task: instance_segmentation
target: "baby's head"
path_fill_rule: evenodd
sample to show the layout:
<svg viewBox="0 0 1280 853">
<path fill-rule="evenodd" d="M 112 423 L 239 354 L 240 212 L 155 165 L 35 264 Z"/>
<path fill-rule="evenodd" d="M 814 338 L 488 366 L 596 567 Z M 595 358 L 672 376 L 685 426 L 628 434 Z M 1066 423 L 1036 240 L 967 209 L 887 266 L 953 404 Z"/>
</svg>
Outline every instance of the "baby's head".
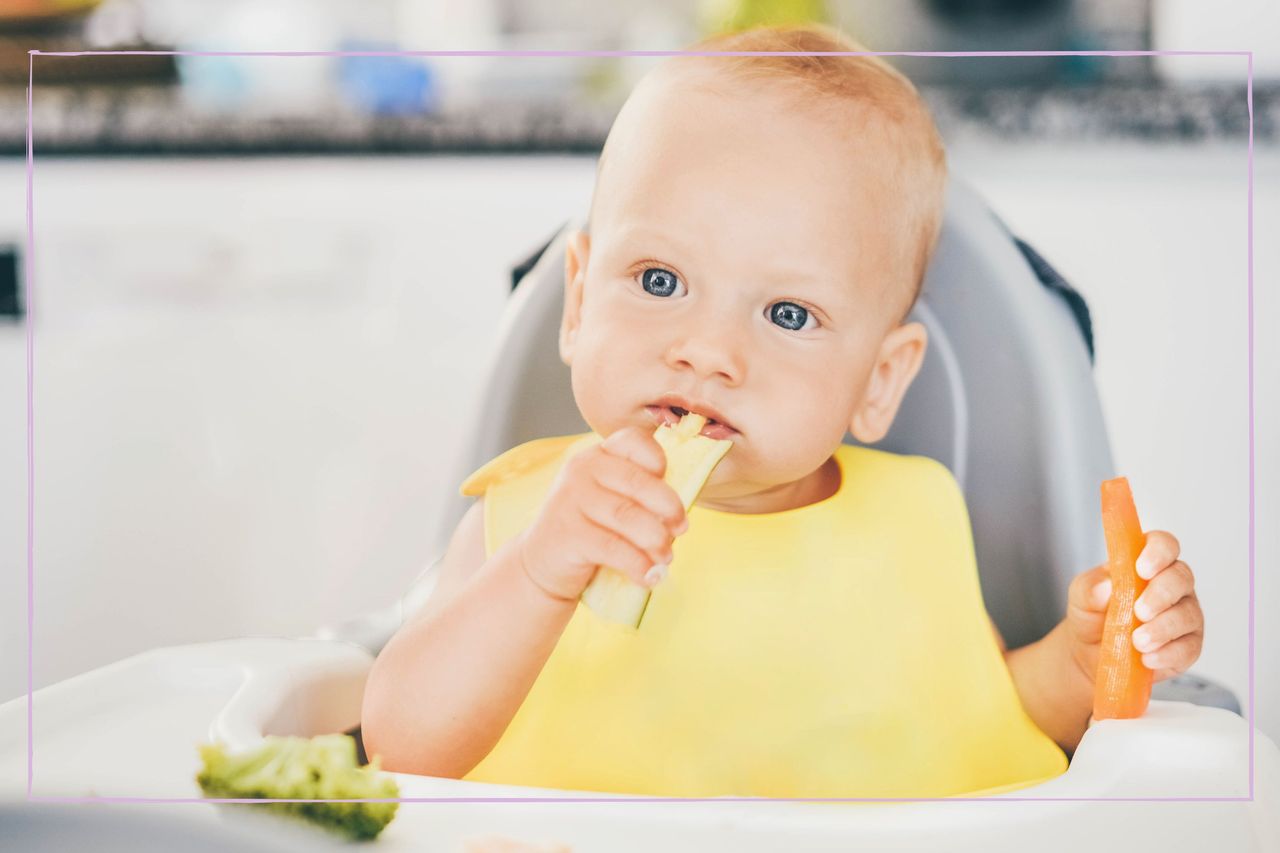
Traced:
<svg viewBox="0 0 1280 853">
<path fill-rule="evenodd" d="M 883 438 L 925 354 L 924 326 L 904 321 L 916 297 L 939 230 L 946 174 L 945 155 L 934 124 L 911 83 L 876 56 L 678 56 L 653 69 L 635 88 L 610 131 L 600 162 L 587 229 L 570 235 L 566 255 L 566 288 L 560 347 L 583 419 L 600 435 L 674 416 L 660 405 L 674 397 L 726 423 L 735 444 L 702 493 L 700 505 L 758 513 L 800 505 L 830 493 L 830 457 L 848 431 L 865 443 Z M 707 51 L 854 51 L 862 49 L 828 27 L 762 28 L 704 41 L 693 49 Z"/>
</svg>

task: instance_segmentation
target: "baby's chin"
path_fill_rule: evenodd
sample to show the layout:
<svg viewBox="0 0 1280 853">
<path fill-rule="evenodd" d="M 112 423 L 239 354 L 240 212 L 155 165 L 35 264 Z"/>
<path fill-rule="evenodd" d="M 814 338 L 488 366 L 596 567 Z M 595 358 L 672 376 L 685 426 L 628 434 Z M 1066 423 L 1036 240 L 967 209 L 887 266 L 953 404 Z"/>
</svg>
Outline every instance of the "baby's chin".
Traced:
<svg viewBox="0 0 1280 853">
<path fill-rule="evenodd" d="M 695 506 L 737 514 L 752 514 L 764 512 L 774 512 L 783 507 L 779 507 L 775 498 L 769 495 L 769 487 L 763 484 L 746 482 L 734 476 L 729 472 L 722 472 L 719 466 L 708 482 L 700 492 L 695 502 Z M 716 483 L 717 476 L 724 477 L 723 481 Z"/>
<path fill-rule="evenodd" d="M 759 513 L 771 513 L 807 505 L 830 497 L 840 486 L 839 467 L 829 457 L 821 464 L 806 473 L 795 475 L 795 468 L 786 470 L 770 465 L 759 466 L 748 456 L 742 456 L 735 460 L 732 448 L 714 471 L 699 495 L 697 503 L 717 508 L 717 504 L 725 506 L 730 512 Z M 789 460 L 799 464 L 801 471 L 809 466 L 796 460 Z"/>
<path fill-rule="evenodd" d="M 756 471 L 745 457 L 734 458 L 736 447 L 730 449 L 717 465 L 699 493 L 699 501 L 733 501 L 750 498 L 768 491 L 771 487 L 767 473 Z"/>
</svg>

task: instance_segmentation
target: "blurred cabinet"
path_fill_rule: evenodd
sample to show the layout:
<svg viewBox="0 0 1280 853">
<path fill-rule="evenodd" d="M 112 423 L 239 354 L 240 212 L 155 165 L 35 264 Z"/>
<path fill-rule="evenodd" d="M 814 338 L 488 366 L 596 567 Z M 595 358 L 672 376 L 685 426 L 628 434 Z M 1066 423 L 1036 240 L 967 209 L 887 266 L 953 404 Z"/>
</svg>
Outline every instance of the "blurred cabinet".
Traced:
<svg viewBox="0 0 1280 853">
<path fill-rule="evenodd" d="M 30 315 L 34 323 L 36 652 L 37 687 L 153 646 L 250 633 L 305 634 L 327 621 L 393 602 L 438 548 L 438 509 L 457 497 L 451 456 L 462 440 L 478 374 L 510 289 L 510 268 L 571 216 L 586 215 L 595 158 L 405 158 L 133 160 L 37 159 L 35 173 L 35 268 Z M 0 323 L 0 431 L 0 523 L 16 569 L 26 565 L 26 341 L 21 325 Z M 26 644 L 26 571 L 13 571 L 0 579 L 0 647 L 17 650 Z M 25 165 L 20 161 L 0 162 L 0 188 L 11 201 L 0 215 L 0 238 L 25 247 Z M 0 700 L 26 690 L 25 654 L 0 659 Z"/>
</svg>

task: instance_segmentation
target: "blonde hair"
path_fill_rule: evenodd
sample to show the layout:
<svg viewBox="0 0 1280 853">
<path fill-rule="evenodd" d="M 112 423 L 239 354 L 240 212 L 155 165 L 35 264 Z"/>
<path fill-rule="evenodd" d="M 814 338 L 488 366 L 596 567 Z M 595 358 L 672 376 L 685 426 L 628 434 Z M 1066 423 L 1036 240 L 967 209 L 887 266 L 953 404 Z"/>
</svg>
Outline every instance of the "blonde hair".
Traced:
<svg viewBox="0 0 1280 853">
<path fill-rule="evenodd" d="M 705 62 L 711 78 L 756 84 L 778 84 L 784 94 L 793 94 L 795 106 L 811 108 L 815 96 L 820 106 L 852 106 L 861 120 L 857 130 L 872 137 L 890 154 L 887 167 L 879 177 L 892 199 L 901 201 L 888 212 L 894 233 L 906 235 L 896 248 L 894 268 L 906 270 L 910 296 L 900 316 L 904 319 L 917 299 L 940 231 L 947 173 L 945 151 L 934 121 L 912 82 L 880 57 L 865 55 L 827 56 L 756 55 L 752 56 L 675 57 L 673 63 Z M 693 51 L 813 52 L 863 52 L 867 49 L 837 29 L 819 23 L 790 26 L 768 26 L 710 36 L 687 49 Z M 822 114 L 848 125 L 848 113 Z"/>
</svg>

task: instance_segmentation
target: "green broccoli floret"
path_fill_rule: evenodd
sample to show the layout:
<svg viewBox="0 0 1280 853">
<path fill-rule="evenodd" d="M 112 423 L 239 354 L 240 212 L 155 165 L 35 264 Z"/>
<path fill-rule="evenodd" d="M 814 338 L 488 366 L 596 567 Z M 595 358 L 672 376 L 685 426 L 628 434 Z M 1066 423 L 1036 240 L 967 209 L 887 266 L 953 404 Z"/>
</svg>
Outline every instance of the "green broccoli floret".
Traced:
<svg viewBox="0 0 1280 853">
<path fill-rule="evenodd" d="M 330 734 L 312 738 L 267 736 L 259 747 L 230 755 L 222 745 L 200 745 L 204 766 L 195 778 L 207 797 L 215 798 L 301 799 L 305 800 L 394 798 L 400 795 L 394 778 L 380 774 L 377 757 L 366 767 L 358 766 L 355 740 L 346 734 Z M 264 808 L 310 821 L 355 840 L 373 839 L 393 819 L 399 803 L 317 802 L 267 803 Z"/>
</svg>

